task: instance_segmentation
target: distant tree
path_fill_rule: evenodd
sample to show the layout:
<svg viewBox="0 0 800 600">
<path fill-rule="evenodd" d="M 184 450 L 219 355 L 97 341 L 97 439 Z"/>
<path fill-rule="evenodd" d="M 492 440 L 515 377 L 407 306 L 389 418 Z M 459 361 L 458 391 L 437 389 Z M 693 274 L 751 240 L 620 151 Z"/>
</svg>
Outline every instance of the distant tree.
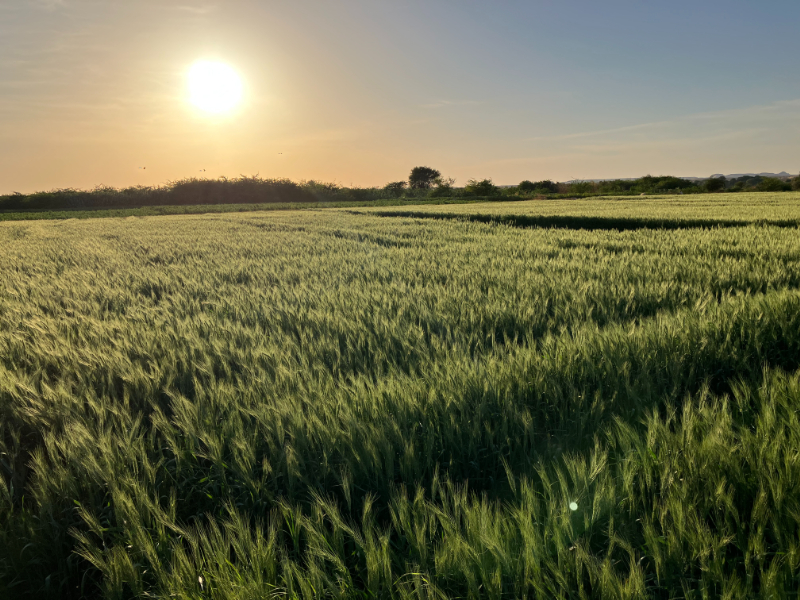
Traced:
<svg viewBox="0 0 800 600">
<path fill-rule="evenodd" d="M 518 191 L 526 193 L 529 192 L 533 192 L 535 189 L 535 184 L 529 180 L 525 180 L 520 182 L 518 186 Z"/>
<path fill-rule="evenodd" d="M 750 189 L 755 190 L 763 178 L 757 175 L 755 176 L 744 176 L 731 179 L 728 183 L 730 187 L 736 191 L 742 191 Z"/>
<path fill-rule="evenodd" d="M 467 194 L 477 196 L 493 196 L 498 194 L 499 188 L 493 184 L 492 179 L 486 179 L 478 181 L 473 179 L 470 179 L 464 189 Z"/>
<path fill-rule="evenodd" d="M 395 182 L 391 182 L 387 184 L 383 188 L 385 192 L 394 197 L 400 197 L 407 186 L 407 182 L 403 181 L 399 181 Z"/>
<path fill-rule="evenodd" d="M 453 194 L 453 184 L 455 183 L 455 179 L 438 177 L 434 182 L 436 186 L 427 194 L 431 197 L 451 197 Z"/>
<path fill-rule="evenodd" d="M 534 182 L 534 191 L 541 193 L 555 193 L 559 190 L 557 184 L 550 180 L 543 180 Z"/>
<path fill-rule="evenodd" d="M 659 179 L 649 174 L 638 179 L 635 183 L 637 184 L 635 187 L 636 191 L 649 191 L 654 189 Z"/>
<path fill-rule="evenodd" d="M 759 191 L 771 192 L 784 191 L 788 191 L 792 189 L 792 185 L 777 178 L 765 177 L 757 184 L 756 189 Z"/>
<path fill-rule="evenodd" d="M 569 184 L 569 193 L 580 194 L 589 194 L 594 193 L 598 190 L 598 185 L 596 182 L 588 181 L 576 181 Z"/>
<path fill-rule="evenodd" d="M 712 177 L 705 181 L 703 186 L 706 191 L 711 192 L 718 192 L 724 190 L 726 186 L 726 181 L 727 181 L 725 177 Z"/>
<path fill-rule="evenodd" d="M 655 179 L 653 189 L 661 189 L 665 190 L 682 189 L 694 186 L 692 181 L 672 176 L 661 176 Z"/>
<path fill-rule="evenodd" d="M 437 179 L 441 177 L 441 174 L 438 170 L 427 167 L 421 166 L 412 168 L 409 178 L 409 187 L 413 189 L 430 189 Z"/>
<path fill-rule="evenodd" d="M 601 193 L 618 193 L 630 190 L 634 184 L 630 181 L 618 180 L 614 180 L 597 182 L 597 191 Z"/>
<path fill-rule="evenodd" d="M 793 179 L 792 180 L 792 189 L 795 190 L 800 191 L 800 175 L 799 175 Z"/>
<path fill-rule="evenodd" d="M 686 190 L 696 185 L 691 181 L 672 176 L 655 176 L 648 175 L 637 179 L 627 180 L 614 180 L 597 182 L 594 191 L 606 194 L 611 193 L 633 192 L 634 193 L 649 193 L 682 190 Z"/>
</svg>

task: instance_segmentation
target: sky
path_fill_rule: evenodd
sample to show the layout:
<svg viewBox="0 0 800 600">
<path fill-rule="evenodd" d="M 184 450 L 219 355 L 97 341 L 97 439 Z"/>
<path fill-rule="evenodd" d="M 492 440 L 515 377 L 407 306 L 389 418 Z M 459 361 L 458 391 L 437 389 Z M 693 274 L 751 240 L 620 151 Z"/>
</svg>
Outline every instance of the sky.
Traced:
<svg viewBox="0 0 800 600">
<path fill-rule="evenodd" d="M 134 0 L 0 0 L 0 194 L 74 187 L 158 185 L 184 178 L 253 175 L 370 186 L 406 179 L 412 166 L 431 166 L 462 185 L 470 178 L 490 178 L 499 185 L 526 180 L 568 180 L 652 175 L 707 176 L 716 173 L 799 171 L 800 167 L 800 34 L 800 3 L 795 0 L 551 1 L 459 0 L 229 0 L 213 2 Z M 187 72 L 196 60 L 222 61 L 236 70 L 243 82 L 243 103 L 228 113 L 209 116 L 188 101 Z"/>
</svg>

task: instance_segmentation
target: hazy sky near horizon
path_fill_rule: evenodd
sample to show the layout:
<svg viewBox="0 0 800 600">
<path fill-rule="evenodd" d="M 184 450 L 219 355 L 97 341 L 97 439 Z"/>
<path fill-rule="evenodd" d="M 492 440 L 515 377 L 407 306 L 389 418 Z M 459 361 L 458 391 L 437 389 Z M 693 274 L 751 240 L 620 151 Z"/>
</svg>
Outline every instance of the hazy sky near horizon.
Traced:
<svg viewBox="0 0 800 600">
<path fill-rule="evenodd" d="M 335 181 L 343 185 L 378 185 L 406 178 L 413 165 L 429 165 L 463 184 L 469 178 L 489 177 L 501 185 L 522 180 L 629 177 L 663 174 L 687 176 L 800 169 L 800 34 L 800 3 L 795 0 L 590 1 L 356 0 L 235 0 L 196 2 L 89 0 L 0 0 L 0 193 L 71 187 L 154 185 L 186 177 L 254 175 Z M 204 116 L 187 101 L 186 72 L 197 59 L 221 60 L 236 69 L 244 82 L 243 104 L 228 115 Z"/>
</svg>

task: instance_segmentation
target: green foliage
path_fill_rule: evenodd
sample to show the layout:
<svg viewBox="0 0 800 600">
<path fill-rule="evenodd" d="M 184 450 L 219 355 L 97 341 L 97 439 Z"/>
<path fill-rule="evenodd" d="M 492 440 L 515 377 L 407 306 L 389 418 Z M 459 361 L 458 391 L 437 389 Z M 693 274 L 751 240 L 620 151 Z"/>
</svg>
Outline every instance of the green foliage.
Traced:
<svg viewBox="0 0 800 600">
<path fill-rule="evenodd" d="M 387 184 L 383 189 L 387 192 L 389 196 L 394 197 L 400 197 L 403 193 L 407 186 L 407 182 L 403 181 L 399 181 L 393 182 Z"/>
<path fill-rule="evenodd" d="M 577 181 L 565 184 L 564 191 L 568 191 L 575 194 L 590 194 L 598 192 L 599 187 L 597 183 L 590 181 Z"/>
<path fill-rule="evenodd" d="M 415 167 L 408 182 L 392 182 L 381 188 L 342 187 L 336 184 L 311 181 L 292 182 L 286 179 L 263 179 L 257 176 L 228 179 L 184 179 L 159 187 L 134 186 L 122 189 L 100 186 L 92 190 L 65 189 L 27 194 L 14 193 L 0 197 L 0 220 L 8 219 L 3 214 L 43 211 L 54 213 L 83 210 L 114 211 L 138 211 L 140 215 L 241 211 L 248 206 L 270 209 L 269 205 L 342 205 L 349 202 L 372 202 L 379 205 L 387 200 L 401 198 L 420 200 L 427 198 L 469 198 L 497 195 L 529 197 L 533 195 L 561 195 L 565 197 L 583 197 L 597 195 L 636 195 L 644 193 L 696 193 L 704 190 L 689 181 L 669 176 L 599 182 L 585 181 L 558 183 L 548 180 L 534 182 L 524 181 L 517 187 L 499 189 L 488 180 L 478 181 L 472 179 L 465 189 L 454 187 L 454 180 L 444 180 L 438 171 L 427 167 Z M 789 191 L 792 183 L 766 179 L 760 176 L 747 176 L 729 181 L 725 191 Z M 107 217 L 122 213 L 106 213 Z"/>
<path fill-rule="evenodd" d="M 533 189 L 535 192 L 555 194 L 558 190 L 558 186 L 554 183 L 548 179 L 543 179 L 542 181 L 538 181 L 533 184 Z"/>
<path fill-rule="evenodd" d="M 695 191 L 696 187 L 694 183 L 690 181 L 671 176 L 660 176 L 656 177 L 648 175 L 638 179 L 626 180 L 598 181 L 581 181 L 563 184 L 558 184 L 562 193 L 583 194 L 599 194 L 603 195 L 614 194 L 638 194 L 686 192 Z M 551 190 L 555 192 L 556 188 Z"/>
<path fill-rule="evenodd" d="M 793 188 L 790 183 L 777 178 L 764 177 L 756 186 L 758 191 L 770 192 L 789 191 Z"/>
<path fill-rule="evenodd" d="M 528 180 L 522 180 L 517 187 L 518 191 L 525 193 L 532 192 L 536 189 L 536 185 L 532 182 Z"/>
<path fill-rule="evenodd" d="M 795 177 L 791 182 L 792 186 L 792 190 L 799 191 L 800 191 L 800 175 L 797 176 L 799 177 Z"/>
<path fill-rule="evenodd" d="M 758 175 L 750 176 L 746 175 L 728 180 L 727 184 L 729 188 L 735 191 L 756 190 L 763 177 Z"/>
<path fill-rule="evenodd" d="M 267 179 L 243 176 L 235 179 L 187 179 L 169 183 L 165 186 L 156 188 L 139 186 L 120 189 L 101 186 L 89 191 L 68 189 L 24 195 L 18 194 L 0 196 L 0 211 L 92 209 L 120 209 L 141 207 L 237 204 L 338 202 L 376 200 L 388 197 L 384 190 L 373 188 L 344 188 L 332 183 L 323 183 L 314 181 L 294 182 L 287 179 Z"/>
<path fill-rule="evenodd" d="M 470 179 L 464 189 L 464 192 L 469 195 L 486 197 L 500 194 L 499 193 L 499 188 L 493 184 L 492 179 L 484 179 L 479 181 L 474 179 Z"/>
<path fill-rule="evenodd" d="M 557 184 L 549 180 L 535 182 L 525 181 L 517 188 L 520 193 L 529 194 L 554 194 L 559 193 L 569 195 L 600 195 L 623 194 L 660 193 L 688 192 L 699 191 L 693 182 L 675 177 L 669 176 L 654 177 L 649 175 L 638 179 L 603 181 L 576 181 Z"/>
<path fill-rule="evenodd" d="M 550 180 L 541 180 L 533 183 L 533 191 L 537 193 L 556 193 L 558 190 L 557 184 Z"/>
<path fill-rule="evenodd" d="M 455 195 L 453 185 L 455 180 L 451 178 L 446 178 L 438 177 L 435 181 L 435 187 L 430 190 L 427 195 L 430 198 L 450 198 Z"/>
<path fill-rule="evenodd" d="M 441 177 L 441 173 L 438 170 L 423 166 L 413 167 L 409 176 L 409 187 L 413 189 L 430 189 L 434 184 L 437 179 Z"/>
<path fill-rule="evenodd" d="M 503 202 L 416 209 L 441 218 L 425 219 L 362 209 L 0 223 L 0 497 L 0 598 L 302 598 L 334 597 L 647 598 L 791 598 L 800 593 L 800 269 L 796 194 L 703 196 L 700 205 L 687 205 L 685 199 Z M 468 219 L 477 216 L 515 216 L 526 215 L 630 219 L 630 230 L 529 228 Z M 648 229 L 647 215 L 684 225 L 676 230 Z"/>
<path fill-rule="evenodd" d="M 703 183 L 703 187 L 705 191 L 713 193 L 719 192 L 724 190 L 726 186 L 727 181 L 725 177 L 712 177 L 707 180 Z"/>
</svg>

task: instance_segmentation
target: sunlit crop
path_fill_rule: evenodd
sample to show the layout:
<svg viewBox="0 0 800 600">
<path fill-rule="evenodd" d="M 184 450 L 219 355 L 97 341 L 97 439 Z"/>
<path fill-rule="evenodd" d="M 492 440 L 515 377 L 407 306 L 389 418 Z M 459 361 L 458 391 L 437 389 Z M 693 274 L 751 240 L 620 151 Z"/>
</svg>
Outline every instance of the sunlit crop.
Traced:
<svg viewBox="0 0 800 600">
<path fill-rule="evenodd" d="M 424 207 L 439 219 L 353 209 L 0 223 L 0 598 L 547 598 L 791 598 L 800 591 L 800 241 L 791 206 L 687 211 L 682 227 L 666 229 L 628 212 L 629 227 L 579 221 L 603 209 L 588 202 L 555 228 L 474 216 L 531 215 L 514 202 L 505 212 L 488 206 Z"/>
</svg>

